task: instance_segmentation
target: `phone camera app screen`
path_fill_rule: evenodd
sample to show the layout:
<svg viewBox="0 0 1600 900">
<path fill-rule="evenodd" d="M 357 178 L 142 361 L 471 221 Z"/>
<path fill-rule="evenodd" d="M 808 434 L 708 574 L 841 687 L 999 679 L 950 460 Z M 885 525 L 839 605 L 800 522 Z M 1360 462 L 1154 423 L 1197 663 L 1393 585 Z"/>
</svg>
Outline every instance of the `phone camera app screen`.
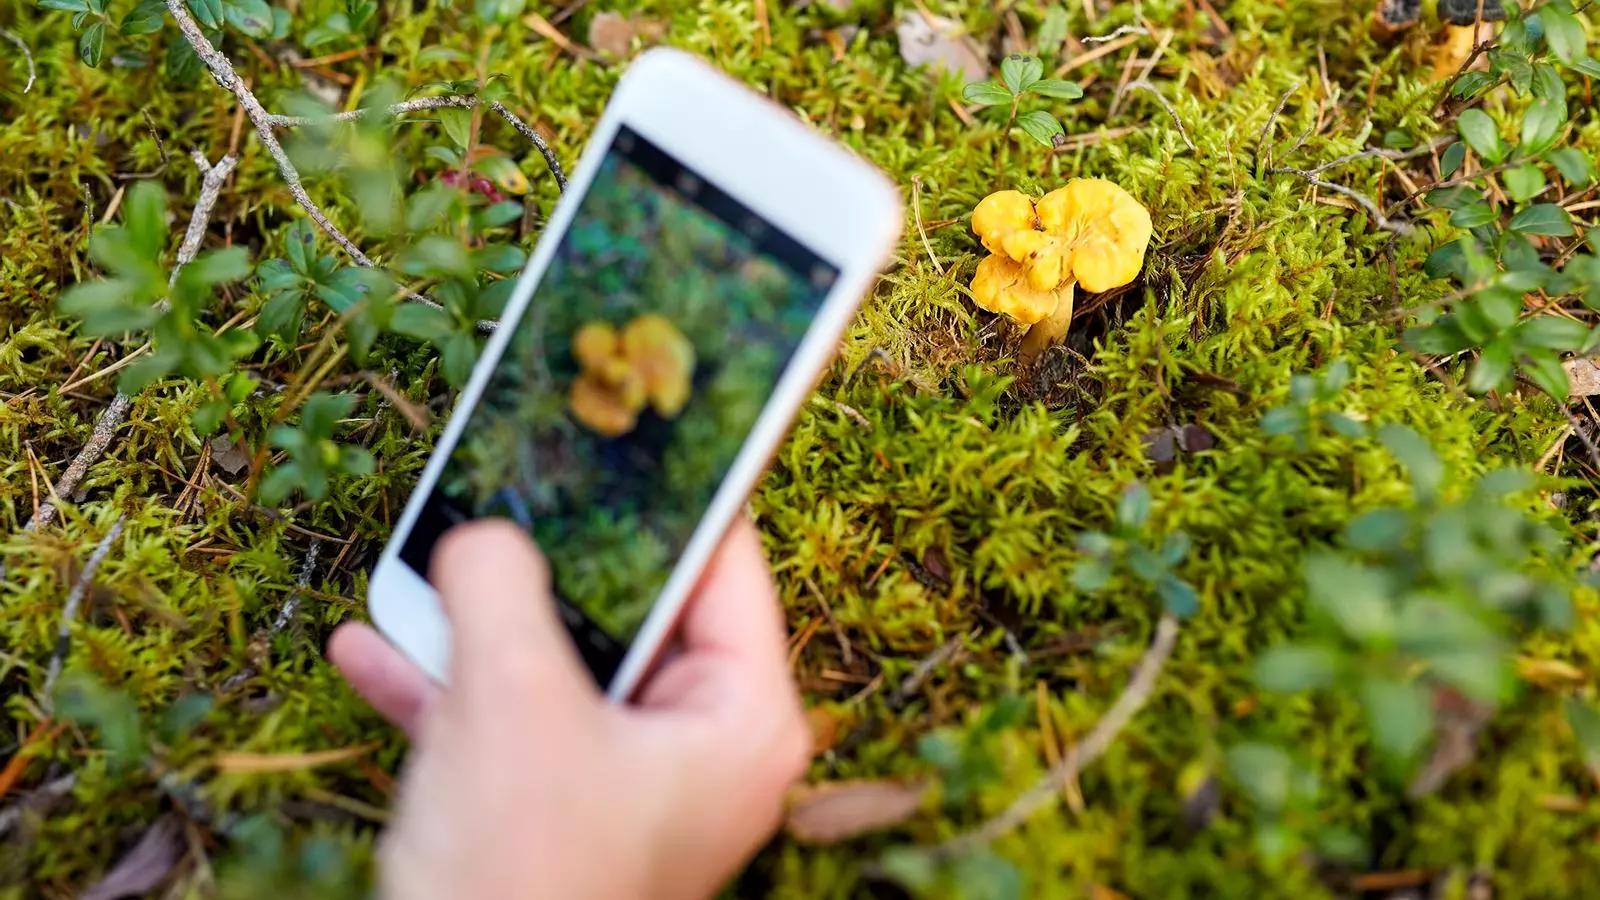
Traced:
<svg viewBox="0 0 1600 900">
<path fill-rule="evenodd" d="M 625 126 L 619 132 L 561 241 L 514 332 L 400 555 L 425 577 L 434 542 L 452 525 L 475 518 L 500 517 L 517 522 L 532 535 L 550 561 L 562 615 L 592 670 L 604 683 L 613 674 L 838 275 L 835 268 Z"/>
</svg>

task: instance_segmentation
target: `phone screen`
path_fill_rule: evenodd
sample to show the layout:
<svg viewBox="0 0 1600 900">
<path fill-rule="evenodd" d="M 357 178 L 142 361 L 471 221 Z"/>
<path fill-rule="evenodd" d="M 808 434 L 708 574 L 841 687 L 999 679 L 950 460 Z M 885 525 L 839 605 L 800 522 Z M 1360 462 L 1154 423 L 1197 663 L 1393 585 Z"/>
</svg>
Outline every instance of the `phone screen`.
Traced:
<svg viewBox="0 0 1600 900">
<path fill-rule="evenodd" d="M 515 329 L 399 555 L 425 579 L 434 542 L 454 524 L 482 517 L 505 517 L 528 529 L 549 560 L 560 610 L 586 662 L 602 685 L 609 682 L 839 274 L 831 265 L 644 138 L 623 126 L 606 155 L 519 321 L 501 324 Z"/>
</svg>

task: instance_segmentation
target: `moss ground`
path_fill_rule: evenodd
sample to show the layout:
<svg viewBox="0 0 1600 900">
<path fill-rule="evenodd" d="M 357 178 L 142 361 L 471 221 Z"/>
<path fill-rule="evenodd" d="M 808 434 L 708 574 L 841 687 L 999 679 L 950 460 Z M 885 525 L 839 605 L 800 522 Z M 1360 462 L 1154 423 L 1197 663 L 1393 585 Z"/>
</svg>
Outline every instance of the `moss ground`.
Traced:
<svg viewBox="0 0 1600 900">
<path fill-rule="evenodd" d="M 1531 686 L 1480 737 L 1477 758 L 1433 796 L 1414 802 L 1376 765 L 1357 705 L 1344 697 L 1258 697 L 1248 672 L 1257 651 L 1295 632 L 1303 618 L 1300 557 L 1360 511 L 1408 495 L 1402 472 L 1376 444 L 1322 437 L 1301 453 L 1260 434 L 1259 415 L 1286 397 L 1290 376 L 1342 357 L 1354 364 L 1348 411 L 1413 426 L 1436 444 L 1455 482 L 1501 462 L 1535 463 L 1565 425 L 1557 406 L 1533 394 L 1472 401 L 1455 388 L 1455 368 L 1428 372 L 1397 346 L 1398 310 L 1442 295 L 1419 264 L 1446 230 L 1424 223 L 1415 238 L 1395 239 L 1337 196 L 1257 169 L 1255 152 L 1281 95 L 1298 85 L 1266 137 L 1299 166 L 1362 150 L 1396 127 L 1432 136 L 1424 33 L 1387 47 L 1368 37 L 1369 3 L 1149 0 L 1141 10 L 1158 32 L 1070 71 L 1088 96 L 1055 106 L 1073 140 L 1057 154 L 1009 137 L 985 114 L 969 126 L 953 107 L 960 83 L 907 68 L 896 49 L 893 8 L 644 2 L 595 5 L 668 20 L 666 41 L 702 54 L 919 189 L 927 249 L 913 227 L 753 501 L 796 633 L 795 668 L 809 702 L 847 738 L 815 761 L 814 780 L 928 773 L 914 741 L 937 727 L 964 729 L 1009 694 L 1027 698 L 1029 714 L 994 741 L 998 775 L 966 802 L 939 805 L 888 832 L 825 848 L 777 839 L 736 886 L 741 893 L 794 897 L 862 896 L 895 890 L 860 878 L 859 863 L 896 844 L 935 842 L 997 811 L 1046 769 L 1048 734 L 1081 739 L 1121 689 L 1160 611 L 1132 582 L 1091 597 L 1070 587 L 1077 532 L 1107 527 L 1123 486 L 1149 483 L 1159 529 L 1185 528 L 1196 548 L 1182 570 L 1201 598 L 1149 705 L 1081 781 L 1082 809 L 1050 808 L 995 848 L 1024 872 L 1029 897 L 1079 897 L 1098 885 L 1134 897 L 1340 896 L 1348 880 L 1302 859 L 1271 867 L 1255 854 L 1250 805 L 1225 783 L 1207 827 L 1185 826 L 1186 789 L 1216 768 L 1220 747 L 1264 737 L 1304 752 L 1325 784 L 1317 818 L 1353 828 L 1373 846 L 1363 871 L 1441 872 L 1453 897 L 1479 872 L 1501 897 L 1582 897 L 1600 883 L 1600 807 L 1555 695 Z M 10 2 L 0 22 L 31 46 L 39 82 L 24 94 L 22 59 L 0 42 L 0 538 L 7 573 L 0 594 L 1 757 L 46 721 L 39 698 L 65 597 L 91 550 L 122 512 L 127 530 L 94 579 L 70 656 L 154 713 L 187 690 L 215 692 L 219 707 L 167 757 L 215 811 L 268 814 L 293 836 L 328 835 L 361 858 L 387 805 L 404 743 L 343 685 L 320 651 L 334 624 L 363 614 L 366 574 L 431 445 L 370 395 L 348 432 L 377 455 L 377 474 L 336 480 L 331 499 L 297 508 L 286 523 L 251 514 L 187 423 L 198 395 L 174 383 L 145 392 L 57 525 L 32 535 L 18 530 L 78 448 L 113 391 L 111 377 L 60 386 L 104 369 L 130 349 L 85 338 L 51 312 L 60 289 L 90 274 L 85 237 L 133 173 L 157 172 L 184 223 L 200 182 L 186 149 L 242 157 L 207 232 L 207 244 L 244 243 L 265 259 L 299 210 L 227 94 L 206 78 L 175 86 L 154 69 L 81 66 L 67 18 Z M 1007 327 L 973 308 L 964 290 L 981 252 L 963 219 L 980 197 L 1004 187 L 1046 191 L 1073 175 L 1111 178 L 1149 205 L 1157 233 L 1144 276 L 1129 292 L 1085 307 L 1066 352 L 1035 372 L 1014 367 Z M 171 802 L 146 772 L 115 773 L 82 731 L 45 729 L 1 804 L 68 771 L 79 775 L 71 797 L 6 837 L 0 895 L 64 897 L 98 877 Z M 513 104 L 574 162 L 620 68 L 579 59 L 517 23 L 505 63 Z M 426 46 L 473 50 L 478 35 L 428 5 L 388 2 L 370 54 L 330 64 L 351 96 L 384 75 L 410 86 L 467 75 L 461 63 L 415 61 Z M 441 408 L 447 391 L 426 348 L 385 338 L 376 363 L 411 401 Z M 193 822 L 172 896 L 206 895 L 231 851 L 207 822 Z M 219 752 L 308 753 L 373 742 L 360 759 L 265 774 L 218 770 Z M 1581 593 L 1579 627 L 1522 649 L 1600 675 L 1594 596 Z M 270 109 L 303 86 L 304 73 L 235 38 L 228 49 Z M 1190 422 L 1216 442 L 1159 472 L 1142 442 L 1150 430 Z M 1149 93 L 1115 94 L 1131 53 L 1145 59 L 1161 44 L 1149 76 L 1185 124 L 1193 151 Z M 989 3 L 930 3 L 997 50 L 1008 23 Z M 1336 173 L 1354 189 L 1395 200 L 1408 190 L 1389 163 L 1369 158 Z M 1134 20 L 1131 3 L 1065 4 L 1072 34 L 1104 33 Z M 328 538 L 292 624 L 266 640 L 314 534 Z M 937 648 L 963 635 L 962 651 L 904 699 L 892 690 Z M 397 152 L 423 170 L 438 126 L 402 129 Z M 310 189 L 362 241 L 349 197 L 313 178 Z M 522 162 L 543 211 L 557 195 L 536 153 Z M 217 324 L 260 303 L 241 290 L 212 309 Z M 521 155 L 520 138 L 495 124 L 485 139 Z M 303 0 L 298 16 L 315 22 L 334 5 Z M 823 36 L 842 25 L 864 26 L 842 45 Z M 581 41 L 591 7 L 562 25 Z M 1031 35 L 1038 10 L 1020 2 L 1018 20 Z M 1600 125 L 1585 111 L 1577 125 L 1600 142 Z M 328 376 L 352 382 L 359 369 L 347 362 Z M 269 410 L 244 425 L 259 440 Z"/>
</svg>

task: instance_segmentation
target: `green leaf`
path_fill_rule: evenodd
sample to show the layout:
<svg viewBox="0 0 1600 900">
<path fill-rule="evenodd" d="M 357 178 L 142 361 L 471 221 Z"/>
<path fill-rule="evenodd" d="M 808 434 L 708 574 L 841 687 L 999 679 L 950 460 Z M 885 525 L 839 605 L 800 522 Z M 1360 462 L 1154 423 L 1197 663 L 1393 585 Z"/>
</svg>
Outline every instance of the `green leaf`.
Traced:
<svg viewBox="0 0 1600 900">
<path fill-rule="evenodd" d="M 1367 428 L 1364 423 L 1344 414 L 1330 411 L 1322 413 L 1320 417 L 1324 424 L 1337 434 L 1348 439 L 1358 439 L 1366 436 Z"/>
<path fill-rule="evenodd" d="M 489 25 L 504 25 L 509 24 L 521 15 L 525 4 L 525 0 L 476 0 L 476 14 L 480 20 Z"/>
<path fill-rule="evenodd" d="M 1525 203 L 1543 190 L 1547 182 L 1544 173 L 1536 165 L 1525 164 L 1519 167 L 1503 173 L 1501 177 L 1510 196 L 1518 203 Z"/>
<path fill-rule="evenodd" d="M 480 270 L 501 273 L 510 273 L 520 271 L 527 259 L 527 254 L 521 248 L 507 244 L 490 244 L 472 252 L 473 266 Z"/>
<path fill-rule="evenodd" d="M 1566 719 L 1577 743 L 1585 766 L 1593 773 L 1600 773 L 1600 713 L 1592 705 L 1577 697 L 1569 697 L 1565 702 Z"/>
<path fill-rule="evenodd" d="M 150 328 L 160 315 L 151 305 L 139 302 L 128 282 L 114 279 L 81 283 L 67 290 L 57 302 L 57 309 L 62 315 L 82 320 L 85 334 L 95 337 L 110 337 Z"/>
<path fill-rule="evenodd" d="M 212 709 L 214 705 L 212 697 L 205 693 L 190 693 L 182 696 L 165 709 L 156 728 L 157 739 L 170 746 L 198 725 Z"/>
<path fill-rule="evenodd" d="M 1162 603 L 1164 611 L 1178 619 L 1185 619 L 1195 614 L 1200 606 L 1197 593 L 1188 583 L 1169 573 L 1160 579 L 1156 585 L 1157 594 Z"/>
<path fill-rule="evenodd" d="M 1595 168 L 1590 158 L 1581 150 L 1571 147 L 1565 147 L 1546 153 L 1546 159 L 1552 163 L 1568 184 L 1575 188 L 1586 188 L 1595 180 Z"/>
<path fill-rule="evenodd" d="M 1588 341 L 1589 331 L 1584 323 L 1553 314 L 1545 314 L 1528 319 L 1519 324 L 1513 335 L 1519 346 L 1530 346 L 1574 353 Z"/>
<path fill-rule="evenodd" d="M 520 219 L 523 213 L 523 207 L 520 203 L 513 201 L 502 201 L 483 209 L 477 215 L 479 228 L 486 229 L 500 227 L 507 225 Z"/>
<path fill-rule="evenodd" d="M 1600 62 L 1592 58 L 1586 56 L 1571 63 L 1569 67 L 1573 70 L 1593 78 L 1600 78 Z"/>
<path fill-rule="evenodd" d="M 1564 237 L 1574 234 L 1569 214 L 1560 205 L 1550 203 L 1536 205 L 1523 210 L 1513 217 L 1508 226 L 1511 230 L 1522 234 Z"/>
<path fill-rule="evenodd" d="M 439 62 L 464 62 L 471 58 L 460 50 L 443 46 L 431 46 L 423 49 L 415 56 L 415 63 L 420 66 L 430 65 Z"/>
<path fill-rule="evenodd" d="M 390 325 L 392 331 L 419 341 L 433 341 L 451 330 L 454 324 L 450 316 L 442 310 L 433 308 L 420 303 L 412 302 L 401 304 L 394 312 Z"/>
<path fill-rule="evenodd" d="M 295 341 L 303 324 L 305 307 L 303 294 L 297 291 L 292 291 L 279 294 L 266 302 L 261 308 L 255 327 L 258 334 L 265 336 L 277 336 L 288 342 Z"/>
<path fill-rule="evenodd" d="M 1187 533 L 1183 531 L 1174 531 L 1165 537 L 1160 553 L 1162 563 L 1170 568 L 1182 562 L 1188 554 L 1191 546 L 1191 541 Z"/>
<path fill-rule="evenodd" d="M 986 848 L 961 854 L 952 861 L 951 871 L 955 896 L 967 900 L 1020 900 L 1024 895 L 1024 883 L 1022 873 L 1015 865 Z"/>
<path fill-rule="evenodd" d="M 406 221 L 406 229 L 412 232 L 423 232 L 435 227 L 444 222 L 454 206 L 461 200 L 462 195 L 460 191 L 441 182 L 435 183 L 407 198 Z"/>
<path fill-rule="evenodd" d="M 1143 527 L 1149 519 L 1152 505 L 1151 495 L 1146 485 L 1141 482 L 1135 482 L 1125 487 L 1121 494 L 1116 514 L 1117 524 L 1125 529 L 1136 530 Z"/>
<path fill-rule="evenodd" d="M 1228 748 L 1224 754 L 1224 763 L 1231 776 L 1248 795 L 1253 803 L 1267 816 L 1274 816 L 1284 810 L 1293 795 L 1294 764 L 1289 755 L 1278 747 L 1260 743 L 1241 743 Z"/>
<path fill-rule="evenodd" d="M 1522 359 L 1519 366 L 1521 373 L 1558 402 L 1567 400 L 1570 389 L 1570 381 L 1560 361 L 1554 353 L 1546 350 L 1528 352 Z"/>
<path fill-rule="evenodd" d="M 1450 179 L 1461 167 L 1465 160 L 1466 146 L 1463 142 L 1458 141 L 1449 145 L 1441 156 L 1440 171 L 1442 179 Z"/>
<path fill-rule="evenodd" d="M 269 39 L 273 34 L 274 20 L 272 10 L 266 0 L 225 0 L 224 11 L 226 20 L 245 35 L 260 40 Z"/>
<path fill-rule="evenodd" d="M 992 80 L 986 81 L 969 83 L 963 88 L 962 97 L 966 102 L 986 106 L 1002 105 L 1011 103 L 1014 95 L 1002 85 Z"/>
<path fill-rule="evenodd" d="M 252 270 L 247 246 L 235 245 L 230 247 L 209 251 L 200 255 L 185 267 L 180 274 L 180 279 L 207 286 L 240 281 L 250 277 Z"/>
<path fill-rule="evenodd" d="M 879 866 L 888 878 L 919 896 L 927 895 L 936 886 L 938 875 L 936 863 L 929 854 L 911 846 L 898 846 L 886 850 L 879 859 Z"/>
<path fill-rule="evenodd" d="M 1442 317 L 1430 326 L 1420 326 L 1407 329 L 1403 337 L 1404 346 L 1418 353 L 1445 356 L 1458 352 L 1473 345 L 1474 341 L 1463 332 L 1454 316 L 1447 315 Z"/>
<path fill-rule="evenodd" d="M 62 717 L 79 725 L 96 729 L 99 734 L 99 745 L 108 752 L 113 769 L 125 770 L 134 766 L 143 758 L 146 748 L 138 709 L 130 692 L 109 688 L 91 675 L 80 671 L 68 671 L 57 686 L 54 699 L 54 710 Z"/>
<path fill-rule="evenodd" d="M 1489 73 L 1481 71 L 1471 71 L 1461 76 L 1450 90 L 1453 98 L 1463 100 L 1470 98 L 1496 83 L 1498 79 Z"/>
<path fill-rule="evenodd" d="M 84 29 L 79 38 L 78 47 L 79 56 L 83 63 L 92 68 L 98 66 L 102 57 L 104 42 L 105 26 L 104 22 L 95 22 Z"/>
<path fill-rule="evenodd" d="M 179 361 L 172 354 L 159 351 L 154 354 L 138 361 L 124 369 L 118 380 L 118 387 L 123 393 L 136 394 L 151 384 L 173 373 Z"/>
<path fill-rule="evenodd" d="M 1510 339 L 1499 338 L 1486 345 L 1471 368 L 1467 386 L 1472 393 L 1482 394 L 1503 387 L 1512 374 L 1513 357 Z"/>
<path fill-rule="evenodd" d="M 229 403 L 220 400 L 210 400 L 198 405 L 190 415 L 191 424 L 197 435 L 208 435 L 216 431 L 225 420 L 231 408 Z"/>
<path fill-rule="evenodd" d="M 1285 405 L 1270 409 L 1262 416 L 1260 424 L 1263 433 L 1270 437 L 1297 433 L 1304 428 L 1305 416 L 1304 412 L 1299 406 Z"/>
<path fill-rule="evenodd" d="M 1043 76 L 1043 64 L 1039 60 L 1017 54 L 1011 54 L 1001 61 L 1001 81 L 1013 93 L 1022 93 Z"/>
<path fill-rule="evenodd" d="M 471 278 L 474 270 L 471 259 L 466 248 L 455 239 L 437 235 L 423 237 L 403 257 L 402 270 L 409 274 L 425 276 Z"/>
<path fill-rule="evenodd" d="M 295 463 L 291 462 L 273 468 L 263 478 L 258 488 L 258 500 L 269 507 L 278 505 L 300 487 L 301 478 L 299 468 Z"/>
<path fill-rule="evenodd" d="M 187 4 L 196 21 L 204 28 L 211 29 L 220 29 L 224 22 L 222 0 L 187 0 Z"/>
<path fill-rule="evenodd" d="M 318 437 L 328 437 L 333 434 L 339 420 L 348 416 L 354 406 L 356 398 L 351 394 L 335 394 L 324 392 L 317 392 L 308 397 L 301 409 L 301 430 Z"/>
<path fill-rule="evenodd" d="M 1099 559 L 1087 559 L 1079 562 L 1074 566 L 1071 579 L 1073 587 L 1080 592 L 1094 593 L 1104 589 L 1109 584 L 1112 574 L 1111 566 Z"/>
<path fill-rule="evenodd" d="M 1395 614 L 1391 599 L 1392 585 L 1388 573 L 1326 551 L 1314 551 L 1305 560 L 1305 579 L 1312 605 L 1325 613 L 1351 638 L 1362 643 L 1387 640 L 1394 634 Z"/>
<path fill-rule="evenodd" d="M 1057 99 L 1074 100 L 1081 98 L 1084 94 L 1082 87 L 1078 84 L 1070 81 L 1054 79 L 1042 79 L 1035 82 L 1027 89 L 1031 92 L 1043 96 Z"/>
<path fill-rule="evenodd" d="M 1346 526 L 1343 533 L 1344 543 L 1352 549 L 1369 553 L 1390 552 L 1401 547 L 1410 529 L 1409 518 L 1404 510 L 1389 508 L 1370 510 L 1354 518 Z"/>
<path fill-rule="evenodd" d="M 1357 691 L 1358 700 L 1364 708 L 1376 745 L 1381 752 L 1400 760 L 1411 760 L 1425 747 L 1433 729 L 1433 708 L 1428 692 L 1421 686 L 1413 682 L 1374 676 L 1362 680 Z"/>
<path fill-rule="evenodd" d="M 1056 138 L 1064 135 L 1064 128 L 1054 116 L 1042 111 L 1034 110 L 1016 117 L 1016 126 L 1040 143 L 1048 147 L 1054 147 Z"/>
<path fill-rule="evenodd" d="M 1392 149 L 1405 149 L 1415 146 L 1415 139 L 1411 134 L 1402 129 L 1390 129 L 1385 134 L 1382 142 L 1384 147 Z"/>
<path fill-rule="evenodd" d="M 1571 64 L 1587 56 L 1587 37 L 1584 27 L 1574 14 L 1558 7 L 1547 4 L 1540 8 L 1540 17 L 1543 24 L 1545 40 L 1551 51 L 1564 63 Z"/>
<path fill-rule="evenodd" d="M 1403 425 L 1390 424 L 1381 427 L 1378 433 L 1379 439 L 1400 464 L 1406 469 L 1415 489 L 1421 497 L 1430 498 L 1436 496 L 1443 481 L 1444 473 L 1443 465 L 1428 442 L 1417 432 Z"/>
<path fill-rule="evenodd" d="M 43 9 L 71 12 L 89 12 L 90 8 L 86 0 L 39 0 L 38 6 Z"/>
<path fill-rule="evenodd" d="M 441 363 L 440 370 L 447 383 L 456 388 L 463 387 L 469 379 L 477 358 L 478 348 L 477 341 L 471 333 L 460 331 L 451 331 L 435 342 L 441 352 Z"/>
<path fill-rule="evenodd" d="M 1567 120 L 1568 111 L 1564 103 L 1560 104 L 1547 101 L 1535 101 L 1524 113 L 1521 132 L 1522 152 L 1531 155 L 1541 154 L 1555 142 Z"/>
<path fill-rule="evenodd" d="M 1037 45 L 1042 57 L 1049 59 L 1055 59 L 1069 32 L 1070 26 L 1069 16 L 1061 4 L 1052 4 L 1046 11 L 1036 35 Z"/>
<path fill-rule="evenodd" d="M 1257 657 L 1254 667 L 1254 677 L 1258 686 L 1265 690 L 1278 693 L 1298 693 L 1327 687 L 1332 683 L 1338 670 L 1338 659 L 1332 651 L 1325 647 L 1302 645 L 1281 645 L 1269 648 Z"/>
<path fill-rule="evenodd" d="M 1470 229 L 1490 224 L 1498 220 L 1498 215 L 1493 208 L 1486 203 L 1478 202 L 1455 211 L 1450 218 L 1450 224 L 1462 228 Z"/>
<path fill-rule="evenodd" d="M 139 4 L 124 17 L 119 30 L 123 36 L 138 36 L 158 32 L 164 27 L 165 3 L 160 0 L 142 0 Z"/>
<path fill-rule="evenodd" d="M 301 42 L 303 47 L 309 50 L 325 44 L 333 42 L 348 36 L 351 32 L 348 16 L 342 12 L 337 12 L 332 14 L 320 24 L 307 31 Z"/>
<path fill-rule="evenodd" d="M 1498 127 L 1488 114 L 1474 107 L 1463 112 L 1458 119 L 1458 129 L 1464 141 L 1483 159 L 1492 163 L 1500 163 L 1504 158 L 1507 151 L 1499 134 Z"/>
<path fill-rule="evenodd" d="M 456 145 L 464 150 L 470 146 L 472 111 L 468 109 L 449 107 L 438 109 L 437 114 L 441 125 L 449 137 Z"/>
<path fill-rule="evenodd" d="M 169 41 L 163 67 L 168 77 L 174 81 L 185 82 L 192 80 L 198 76 L 203 64 L 191 45 L 185 40 Z"/>
</svg>

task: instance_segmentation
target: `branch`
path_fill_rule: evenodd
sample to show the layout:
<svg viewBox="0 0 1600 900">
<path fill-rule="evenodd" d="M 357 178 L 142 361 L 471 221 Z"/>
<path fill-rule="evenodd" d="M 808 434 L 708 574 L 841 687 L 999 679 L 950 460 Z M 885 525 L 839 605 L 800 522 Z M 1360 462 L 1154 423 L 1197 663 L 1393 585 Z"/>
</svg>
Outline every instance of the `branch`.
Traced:
<svg viewBox="0 0 1600 900">
<path fill-rule="evenodd" d="M 1142 78 L 1129 83 L 1124 90 L 1128 92 L 1143 90 L 1153 95 L 1172 120 L 1186 145 L 1192 151 L 1197 151 L 1196 145 L 1192 142 L 1178 113 L 1168 100 L 1164 97 L 1154 85 L 1146 79 Z"/>
<path fill-rule="evenodd" d="M 551 148 L 535 130 L 498 101 L 490 101 L 486 104 L 478 97 L 465 95 L 450 95 L 414 99 L 391 105 L 383 111 L 386 115 L 395 116 L 418 111 L 446 108 L 470 109 L 482 105 L 486 105 L 534 145 L 542 155 L 559 188 L 564 192 L 567 187 L 567 180 L 562 166 Z M 365 108 L 319 117 L 291 116 L 268 114 L 266 118 L 272 127 L 289 128 L 356 121 L 366 116 L 371 110 Z"/>
<path fill-rule="evenodd" d="M 1395 161 L 1401 161 L 1427 155 L 1454 142 L 1457 138 L 1453 136 L 1440 136 L 1427 143 L 1408 150 L 1399 150 L 1379 148 L 1371 149 L 1342 156 L 1307 171 L 1314 175 L 1361 159 L 1374 158 Z"/>
<path fill-rule="evenodd" d="M 1268 169 L 1268 174 L 1290 174 L 1298 176 L 1314 186 L 1345 196 L 1356 202 L 1369 213 L 1378 227 L 1403 236 L 1408 236 L 1414 233 L 1414 228 L 1407 222 L 1391 219 L 1385 216 L 1382 210 L 1368 197 L 1353 189 L 1317 178 L 1315 174 L 1307 170 L 1285 167 Z"/>
<path fill-rule="evenodd" d="M 20 37 L 5 29 L 0 28 L 0 35 L 18 47 L 22 52 L 28 68 L 28 79 L 23 91 L 24 95 L 30 91 L 36 80 L 36 72 L 33 57 L 28 46 Z"/>
<path fill-rule="evenodd" d="M 1158 622 L 1152 642 L 1138 663 L 1124 691 L 1077 748 L 1002 812 L 973 830 L 957 836 L 934 847 L 930 852 L 936 858 L 945 859 L 987 844 L 1019 827 L 1038 810 L 1058 797 L 1063 786 L 1075 779 L 1080 771 L 1098 758 L 1145 704 L 1153 691 L 1156 681 L 1172 651 L 1179 631 L 1178 622 L 1170 615 L 1164 615 Z"/>
<path fill-rule="evenodd" d="M 320 539 L 313 539 L 309 544 L 306 556 L 297 575 L 295 589 L 290 592 L 278 614 L 269 628 L 268 635 L 275 635 L 282 631 L 292 620 L 298 608 L 303 592 L 308 589 L 322 543 Z"/>
<path fill-rule="evenodd" d="M 96 419 L 90 439 L 69 465 L 52 489 L 52 499 L 40 505 L 38 513 L 24 524 L 23 531 L 30 532 L 53 523 L 57 513 L 56 501 L 65 499 L 74 494 L 88 470 L 103 455 L 130 408 L 132 397 L 119 391 Z M 193 211 L 169 281 L 169 286 L 175 282 L 181 269 L 193 260 L 197 254 L 221 189 L 237 162 L 235 157 L 226 154 L 214 165 L 209 164 L 197 149 L 192 155 L 203 176 L 199 198 Z M 167 301 L 163 299 L 160 304 L 164 310 Z"/>
<path fill-rule="evenodd" d="M 1259 166 L 1265 158 L 1267 143 L 1273 128 L 1291 98 L 1297 93 L 1302 85 L 1296 84 L 1282 94 L 1276 106 L 1259 134 L 1255 155 L 1256 165 Z"/>
<path fill-rule="evenodd" d="M 1130 34 L 1148 36 L 1150 32 L 1146 28 L 1132 25 L 1124 25 L 1109 33 L 1104 35 L 1084 37 L 1079 42 L 1086 45 L 1105 43 Z"/>
<path fill-rule="evenodd" d="M 77 773 L 68 773 L 36 788 L 13 805 L 0 811 L 0 836 L 4 836 L 18 824 L 25 812 L 32 808 L 48 804 L 71 793 L 76 786 L 78 778 Z"/>
<path fill-rule="evenodd" d="M 49 663 L 40 701 L 47 710 L 52 706 L 51 695 L 70 646 L 71 624 L 76 618 L 84 596 L 98 569 L 110 551 L 112 545 L 122 534 L 126 520 L 126 513 L 119 515 L 96 547 L 67 597 L 57 637 L 57 642 Z"/>
</svg>

